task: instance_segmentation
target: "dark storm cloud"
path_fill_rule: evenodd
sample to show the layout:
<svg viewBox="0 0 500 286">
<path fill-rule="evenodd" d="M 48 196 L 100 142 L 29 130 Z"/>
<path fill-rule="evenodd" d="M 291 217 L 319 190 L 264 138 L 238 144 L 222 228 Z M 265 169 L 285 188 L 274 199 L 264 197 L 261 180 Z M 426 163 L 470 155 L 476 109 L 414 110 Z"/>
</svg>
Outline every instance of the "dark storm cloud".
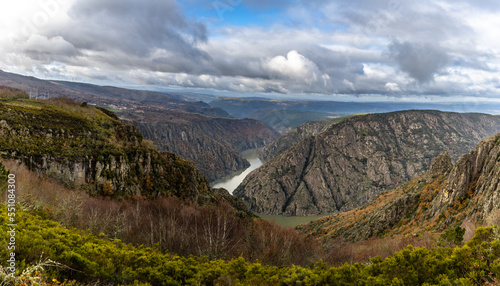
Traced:
<svg viewBox="0 0 500 286">
<path fill-rule="evenodd" d="M 415 43 L 394 41 L 390 46 L 390 52 L 402 70 L 408 73 L 412 77 L 416 79 L 420 82 L 427 82 L 433 79 L 434 74 L 447 65 L 450 60 L 448 55 L 442 48 L 426 43 Z"/>
<path fill-rule="evenodd" d="M 175 0 L 148 0 L 144 1 L 126 0 L 77 0 L 68 13 L 71 19 L 67 26 L 44 32 L 48 38 L 56 36 L 60 37 L 70 44 L 81 54 L 86 55 L 80 60 L 97 60 L 102 63 L 114 66 L 125 66 L 129 64 L 129 68 L 144 68 L 154 70 L 164 70 L 170 72 L 192 72 L 200 61 L 210 61 L 210 56 L 197 48 L 197 44 L 207 42 L 207 28 L 202 24 L 185 17 Z"/>
</svg>

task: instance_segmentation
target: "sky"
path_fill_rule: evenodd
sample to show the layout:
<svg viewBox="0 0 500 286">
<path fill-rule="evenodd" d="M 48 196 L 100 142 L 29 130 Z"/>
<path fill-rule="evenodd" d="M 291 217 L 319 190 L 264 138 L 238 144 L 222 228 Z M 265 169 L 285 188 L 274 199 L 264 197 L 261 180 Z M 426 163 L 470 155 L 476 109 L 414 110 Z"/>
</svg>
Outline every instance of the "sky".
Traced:
<svg viewBox="0 0 500 286">
<path fill-rule="evenodd" d="M 492 0 L 467 1 L 463 0 L 426 1 L 378 0 L 341 1 L 337 0 L 278 0 L 274 1 L 254 0 L 23 0 L 1 2 L 0 7 L 4 13 L 0 19 L 0 69 L 47 79 L 78 81 L 99 84 L 172 88 L 227 94 L 245 94 L 284 95 L 300 98 L 315 96 L 333 100 L 342 99 L 372 100 L 377 99 L 448 101 L 500 101 L 499 61 L 500 45 L 500 4 Z"/>
</svg>

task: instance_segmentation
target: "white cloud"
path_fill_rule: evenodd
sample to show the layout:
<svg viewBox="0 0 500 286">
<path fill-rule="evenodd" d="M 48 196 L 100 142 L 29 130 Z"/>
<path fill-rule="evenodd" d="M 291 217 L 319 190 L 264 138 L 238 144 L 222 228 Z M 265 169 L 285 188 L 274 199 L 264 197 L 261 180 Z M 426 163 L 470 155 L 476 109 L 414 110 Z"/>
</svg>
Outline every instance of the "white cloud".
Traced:
<svg viewBox="0 0 500 286">
<path fill-rule="evenodd" d="M 388 91 L 400 91 L 399 85 L 397 83 L 391 82 L 387 82 L 385 86 Z"/>
<path fill-rule="evenodd" d="M 275 57 L 268 60 L 264 63 L 265 68 L 274 76 L 278 78 L 286 78 L 296 80 L 300 80 L 310 84 L 317 81 L 321 73 L 318 68 L 316 64 L 293 49 L 292 51 L 288 52 L 286 57 L 280 55 Z"/>
<path fill-rule="evenodd" d="M 5 12 L 0 20 L 0 69 L 71 78 L 104 79 L 125 84 L 130 83 L 209 88 L 242 92 L 318 93 L 325 94 L 341 93 L 360 94 L 420 94 L 431 93 L 446 96 L 453 94 L 485 94 L 499 97 L 498 82 L 500 35 L 497 28 L 500 24 L 497 6 L 493 1 L 385 1 L 360 0 L 351 2 L 347 5 L 340 0 L 280 1 L 286 8 L 281 11 L 275 22 L 266 27 L 255 25 L 236 27 L 220 22 L 218 26 L 211 26 L 188 16 L 176 0 L 157 1 L 153 0 L 25 0 L 1 2 L 0 9 Z M 261 0 L 248 2 L 251 7 L 260 7 Z M 274 9 L 280 9 L 281 5 L 273 5 Z"/>
</svg>

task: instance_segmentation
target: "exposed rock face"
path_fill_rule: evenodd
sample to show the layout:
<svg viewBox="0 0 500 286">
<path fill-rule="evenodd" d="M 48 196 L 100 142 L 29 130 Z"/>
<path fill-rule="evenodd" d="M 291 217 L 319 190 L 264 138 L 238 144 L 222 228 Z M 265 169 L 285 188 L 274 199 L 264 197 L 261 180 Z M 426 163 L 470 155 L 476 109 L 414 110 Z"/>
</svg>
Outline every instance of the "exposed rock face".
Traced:
<svg viewBox="0 0 500 286">
<path fill-rule="evenodd" d="M 243 200 L 253 210 L 260 213 L 295 215 L 311 215 L 321 213 L 333 213 L 352 209 L 363 204 L 383 191 L 388 190 L 420 174 L 430 166 L 432 159 L 445 150 L 455 159 L 472 149 L 482 139 L 500 131 L 500 118 L 483 114 L 464 114 L 413 110 L 381 114 L 374 114 L 352 117 L 332 126 L 316 136 L 307 138 L 279 155 L 249 175 L 235 191 L 235 195 Z"/>
<path fill-rule="evenodd" d="M 84 107 L 64 102 L 55 102 L 15 101 L 9 100 L 0 103 L 0 151 L 3 158 L 15 159 L 28 166 L 31 170 L 54 177 L 70 187 L 84 189 L 93 195 L 102 195 L 116 197 L 129 197 L 136 195 L 151 197 L 162 195 L 194 199 L 213 195 L 205 178 L 192 164 L 171 153 L 160 152 L 143 144 L 143 137 L 134 126 L 126 125 L 96 107 Z"/>
<path fill-rule="evenodd" d="M 140 132 L 148 139 L 152 140 L 160 150 L 172 152 L 194 163 L 209 181 L 214 181 L 234 172 L 248 167 L 249 163 L 238 154 L 242 151 L 255 148 L 260 148 L 276 139 L 279 134 L 258 120 L 248 119 L 236 119 L 204 116 L 199 114 L 168 113 L 149 121 L 131 121 L 134 125 L 138 126 Z"/>
<path fill-rule="evenodd" d="M 291 130 L 285 134 L 281 136 L 270 144 L 265 146 L 259 154 L 259 158 L 263 161 L 267 162 L 284 151 L 301 141 L 312 136 L 315 136 L 325 130 L 332 125 L 337 123 L 341 121 L 340 117 L 334 119 L 315 121 L 310 121 L 303 124 Z"/>
<path fill-rule="evenodd" d="M 429 171 L 398 188 L 382 194 L 363 207 L 347 212 L 320 219 L 300 227 L 302 231 L 315 234 L 326 242 L 339 238 L 354 241 L 362 240 L 385 233 L 389 235 L 404 235 L 443 230 L 458 223 L 466 221 L 496 224 L 500 223 L 500 133 L 479 143 L 475 149 L 469 153 L 462 156 L 455 165 L 451 167 L 451 159 L 444 154 L 438 157 Z"/>
<path fill-rule="evenodd" d="M 428 213 L 428 217 L 436 217 L 444 213 L 451 207 L 459 203 L 462 208 L 467 210 L 466 214 L 462 213 L 462 219 L 464 215 L 473 220 L 486 220 L 490 215 L 494 214 L 500 210 L 500 133 L 481 142 L 472 152 L 461 157 L 454 167 L 446 181 L 446 183 L 437 196 L 431 204 Z M 456 220 L 457 216 L 449 216 L 445 222 L 449 224 Z"/>
<path fill-rule="evenodd" d="M 367 205 L 353 210 L 329 217 L 314 221 L 306 225 L 300 226 L 301 230 L 307 232 L 313 231 L 321 236 L 326 240 L 340 237 L 348 241 L 353 241 L 365 240 L 378 235 L 391 228 L 396 228 L 400 226 L 402 221 L 412 215 L 415 216 L 420 205 L 423 207 L 436 196 L 437 192 L 432 188 L 429 197 L 429 192 L 423 193 L 424 188 L 437 184 L 442 183 L 443 177 L 449 173 L 453 166 L 451 159 L 446 151 L 437 157 L 429 170 L 417 178 L 401 187 L 387 192 L 375 198 Z M 411 221 L 404 223 L 411 224 Z"/>
</svg>

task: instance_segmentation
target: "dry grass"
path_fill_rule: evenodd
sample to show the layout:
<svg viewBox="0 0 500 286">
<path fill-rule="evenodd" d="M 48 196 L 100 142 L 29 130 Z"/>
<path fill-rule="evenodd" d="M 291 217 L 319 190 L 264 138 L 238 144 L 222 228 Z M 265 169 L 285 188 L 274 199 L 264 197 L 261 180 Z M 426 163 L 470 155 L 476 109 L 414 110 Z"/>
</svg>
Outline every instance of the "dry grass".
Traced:
<svg viewBox="0 0 500 286">
<path fill-rule="evenodd" d="M 427 234 L 417 237 L 413 236 L 409 236 L 394 238 L 387 237 L 379 238 L 373 238 L 369 240 L 361 241 L 354 243 L 345 242 L 340 239 L 335 240 L 329 244 L 328 254 L 325 261 L 326 262 L 335 266 L 339 266 L 346 262 L 353 262 L 364 263 L 377 256 L 384 258 L 391 256 L 396 252 L 404 249 L 409 245 L 417 247 L 424 247 L 431 249 L 437 246 L 437 242 L 438 234 Z"/>
<path fill-rule="evenodd" d="M 205 256 L 211 259 L 232 259 L 242 255 L 249 260 L 258 259 L 264 263 L 276 265 L 306 265 L 322 258 L 322 252 L 319 243 L 292 228 L 282 228 L 276 224 L 258 219 L 241 219 L 236 216 L 235 211 L 229 204 L 221 200 L 212 204 L 201 206 L 193 202 L 189 203 L 176 197 L 160 198 L 153 200 L 138 199 L 117 201 L 104 198 L 91 197 L 85 193 L 65 188 L 56 180 L 38 175 L 13 160 L 2 163 L 16 176 L 18 201 L 25 210 L 59 222 L 64 226 L 85 229 L 105 239 L 120 239 L 125 242 L 150 247 L 157 247 L 164 252 L 172 252 L 186 256 L 190 255 Z"/>
</svg>

